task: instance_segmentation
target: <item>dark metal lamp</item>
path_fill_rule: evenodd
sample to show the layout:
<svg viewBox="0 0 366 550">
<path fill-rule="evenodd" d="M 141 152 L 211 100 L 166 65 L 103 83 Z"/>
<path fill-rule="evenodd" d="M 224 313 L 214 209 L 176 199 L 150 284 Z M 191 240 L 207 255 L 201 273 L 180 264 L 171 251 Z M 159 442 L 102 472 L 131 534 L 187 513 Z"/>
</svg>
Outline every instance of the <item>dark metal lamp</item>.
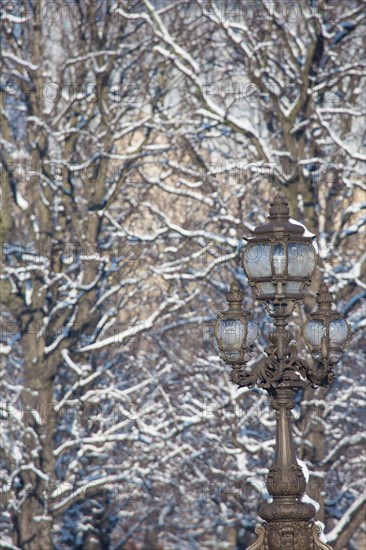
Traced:
<svg viewBox="0 0 366 550">
<path fill-rule="evenodd" d="M 311 315 L 311 319 L 307 320 L 304 327 L 304 337 L 313 357 L 315 361 L 327 361 L 331 364 L 336 364 L 341 358 L 349 337 L 349 326 L 340 313 L 331 309 L 332 300 L 332 296 L 329 291 L 326 284 L 322 283 L 317 294 L 317 298 L 318 310 Z"/>
<path fill-rule="evenodd" d="M 246 363 L 246 354 L 255 342 L 258 334 L 258 325 L 253 321 L 249 319 L 250 315 L 243 310 L 242 303 L 244 296 L 237 282 L 231 283 L 230 292 L 226 292 L 226 297 L 229 307 L 226 311 L 220 312 L 215 327 L 215 335 L 220 352 L 220 357 L 226 362 L 232 364 L 241 365 Z"/>
<path fill-rule="evenodd" d="M 291 411 L 297 391 L 308 384 L 314 387 L 331 383 L 335 375 L 333 368 L 341 357 L 349 338 L 349 326 L 342 316 L 331 308 L 332 298 L 325 283 L 321 284 L 317 297 L 318 309 L 304 325 L 303 334 L 313 359 L 312 365 L 298 357 L 293 335 L 287 328 L 288 319 L 296 304 L 302 304 L 304 297 L 304 286 L 310 285 L 317 261 L 317 254 L 312 242 L 313 236 L 306 236 L 304 226 L 290 220 L 288 204 L 285 197 L 279 194 L 272 201 L 270 211 L 270 222 L 255 229 L 253 237 L 249 239 L 243 255 L 243 266 L 251 286 L 255 287 L 258 299 L 273 318 L 274 330 L 270 336 L 270 344 L 265 351 L 266 355 L 249 372 L 247 366 L 248 355 L 258 335 L 258 328 L 242 308 L 243 294 L 238 283 L 234 282 L 226 296 L 229 306 L 227 310 L 219 313 L 215 328 L 215 334 L 222 359 L 232 366 L 231 380 L 238 385 L 250 387 L 256 385 L 267 390 L 277 418 L 275 458 L 267 478 L 267 487 L 273 501 L 261 505 L 259 513 L 265 523 L 256 529 L 258 538 L 248 550 L 332 550 L 319 539 L 320 529 L 313 521 L 316 511 L 312 504 L 303 500 L 306 488 L 306 481 L 301 467 L 297 461 L 291 428 Z"/>
<path fill-rule="evenodd" d="M 254 229 L 254 237 L 248 239 L 249 243 L 244 249 L 243 266 L 251 286 L 255 286 L 258 299 L 262 301 L 271 300 L 298 300 L 303 298 L 304 286 L 310 283 L 316 264 L 317 254 L 312 244 L 313 236 L 304 236 L 305 228 L 301 225 L 290 221 L 288 204 L 282 195 L 277 195 L 271 205 L 269 218 L 270 222 Z"/>
</svg>

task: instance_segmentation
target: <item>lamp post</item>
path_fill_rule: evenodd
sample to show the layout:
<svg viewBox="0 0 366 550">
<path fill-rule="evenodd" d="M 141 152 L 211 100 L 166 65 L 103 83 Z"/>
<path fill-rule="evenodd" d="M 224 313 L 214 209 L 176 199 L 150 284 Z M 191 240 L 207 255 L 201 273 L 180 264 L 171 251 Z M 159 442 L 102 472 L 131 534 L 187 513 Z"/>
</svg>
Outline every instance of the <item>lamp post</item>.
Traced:
<svg viewBox="0 0 366 550">
<path fill-rule="evenodd" d="M 247 550 L 330 550 L 330 546 L 321 542 L 319 537 L 321 530 L 313 521 L 316 511 L 312 503 L 302 501 L 306 490 L 306 483 L 303 471 L 297 461 L 291 426 L 291 410 L 295 407 L 294 399 L 299 389 L 309 384 L 313 387 L 326 386 L 334 380 L 334 367 L 340 359 L 349 337 L 349 326 L 340 313 L 332 310 L 332 297 L 325 283 L 321 283 L 317 298 L 317 311 L 308 319 L 303 328 L 304 339 L 310 350 L 313 361 L 307 363 L 297 355 L 293 334 L 286 327 L 296 305 L 303 303 L 306 286 L 310 284 L 317 264 L 317 253 L 312 243 L 313 236 L 306 236 L 304 226 L 290 220 L 288 204 L 284 195 L 278 194 L 271 203 L 269 223 L 256 228 L 243 252 L 243 266 L 251 286 L 255 288 L 258 301 L 264 305 L 269 315 L 273 318 L 274 330 L 269 337 L 270 343 L 265 351 L 266 355 L 250 371 L 247 366 L 249 354 L 258 334 L 257 326 L 243 309 L 242 304 L 244 296 L 238 283 L 233 282 L 227 295 L 228 309 L 219 313 L 215 328 L 215 335 L 222 359 L 232 366 L 231 380 L 240 387 L 252 387 L 256 385 L 267 390 L 276 416 L 276 443 L 274 463 L 269 469 L 266 484 L 273 501 L 262 504 L 259 514 L 265 522 L 255 530 L 259 538 Z"/>
</svg>

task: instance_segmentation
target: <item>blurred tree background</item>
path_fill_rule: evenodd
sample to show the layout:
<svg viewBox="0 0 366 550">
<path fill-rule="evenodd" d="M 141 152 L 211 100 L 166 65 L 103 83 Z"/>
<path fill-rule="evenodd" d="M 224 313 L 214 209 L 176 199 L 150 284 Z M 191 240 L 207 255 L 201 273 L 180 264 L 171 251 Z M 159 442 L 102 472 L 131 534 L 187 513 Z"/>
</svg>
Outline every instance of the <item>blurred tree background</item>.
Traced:
<svg viewBox="0 0 366 550">
<path fill-rule="evenodd" d="M 234 277 L 246 288 L 247 304 L 266 335 L 270 321 L 255 303 L 239 261 L 244 237 L 265 220 L 269 202 L 279 190 L 288 197 L 293 216 L 317 234 L 320 257 L 317 282 L 325 278 L 354 332 L 331 389 L 304 392 L 302 407 L 295 411 L 296 450 L 310 471 L 309 495 L 320 503 L 318 517 L 334 550 L 365 548 L 364 498 L 364 374 L 365 222 L 365 14 L 362 0 L 277 2 L 70 0 L 13 0 L 2 7 L 1 108 L 1 342 L 0 549 L 244 550 L 253 539 L 259 503 L 266 497 L 265 476 L 273 456 L 275 420 L 264 391 L 234 388 L 214 344 L 212 331 L 217 311 L 224 308 L 224 293 Z M 307 303 L 296 314 L 293 328 L 303 350 L 300 327 L 315 302 L 316 284 Z M 263 353 L 263 341 L 259 340 L 253 362 Z"/>
</svg>

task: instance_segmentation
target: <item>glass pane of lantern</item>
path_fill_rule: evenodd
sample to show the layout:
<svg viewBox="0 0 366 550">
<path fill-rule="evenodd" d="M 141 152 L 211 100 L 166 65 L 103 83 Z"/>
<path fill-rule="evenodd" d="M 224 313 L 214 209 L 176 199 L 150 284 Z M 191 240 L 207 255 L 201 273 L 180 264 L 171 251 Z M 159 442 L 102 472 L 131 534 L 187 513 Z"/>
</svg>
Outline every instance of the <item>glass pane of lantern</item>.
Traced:
<svg viewBox="0 0 366 550">
<path fill-rule="evenodd" d="M 258 326 L 254 321 L 248 321 L 247 328 L 247 333 L 246 342 L 248 347 L 254 344 L 258 336 L 259 327 Z"/>
<path fill-rule="evenodd" d="M 244 250 L 244 266 L 246 271 L 249 278 L 267 277 L 271 277 L 270 250 L 270 244 L 264 244 L 260 243 L 255 245 L 247 246 Z"/>
<path fill-rule="evenodd" d="M 303 284 L 304 283 L 300 282 L 288 281 L 285 286 L 285 290 L 286 294 L 296 294 L 296 295 L 300 294 L 301 288 Z"/>
<path fill-rule="evenodd" d="M 348 333 L 348 327 L 347 322 L 341 319 L 337 319 L 330 322 L 329 333 L 331 346 L 335 346 L 341 348 L 342 348 L 345 343 L 347 339 Z"/>
<path fill-rule="evenodd" d="M 227 319 L 220 322 L 218 328 L 218 335 L 222 342 L 223 346 L 225 350 L 237 350 L 241 348 L 243 342 L 244 336 L 244 327 L 241 321 L 237 319 Z"/>
<path fill-rule="evenodd" d="M 310 246 L 306 244 L 302 243 L 288 243 L 288 274 L 291 276 L 301 276 L 305 277 L 309 276 L 312 272 L 315 266 L 315 254 L 314 249 Z"/>
<path fill-rule="evenodd" d="M 262 295 L 270 295 L 274 294 L 275 291 L 274 284 L 269 282 L 264 282 L 266 283 L 260 283 L 258 284 L 259 292 Z"/>
<path fill-rule="evenodd" d="M 273 258 L 274 270 L 276 275 L 280 275 L 284 273 L 286 266 L 286 256 L 284 247 L 282 244 L 278 244 L 274 246 L 273 254 Z"/>
<path fill-rule="evenodd" d="M 306 338 L 313 348 L 320 348 L 321 344 L 321 340 L 325 332 L 325 326 L 323 322 L 319 320 L 310 320 L 306 322 L 305 330 L 305 334 Z"/>
</svg>

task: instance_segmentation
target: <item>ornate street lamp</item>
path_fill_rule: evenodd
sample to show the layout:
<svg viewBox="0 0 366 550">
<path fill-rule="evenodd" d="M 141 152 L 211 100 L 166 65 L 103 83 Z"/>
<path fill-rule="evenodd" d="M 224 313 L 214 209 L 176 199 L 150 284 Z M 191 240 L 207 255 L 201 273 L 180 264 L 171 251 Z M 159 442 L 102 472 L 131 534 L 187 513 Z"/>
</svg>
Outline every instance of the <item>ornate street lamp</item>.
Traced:
<svg viewBox="0 0 366 550">
<path fill-rule="evenodd" d="M 258 537 L 248 550 L 331 550 L 329 546 L 321 542 L 319 537 L 321 530 L 313 521 L 316 511 L 313 505 L 302 500 L 306 489 L 306 481 L 301 467 L 297 461 L 292 433 L 291 412 L 295 405 L 294 400 L 299 389 L 309 384 L 314 387 L 328 385 L 334 378 L 334 367 L 340 359 L 349 338 L 349 326 L 338 312 L 331 310 L 332 297 L 325 283 L 321 284 L 317 297 L 318 309 L 305 324 L 303 328 L 304 338 L 310 350 L 313 362 L 307 363 L 297 356 L 293 335 L 286 326 L 296 304 L 303 303 L 305 286 L 310 284 L 317 262 L 317 253 L 312 244 L 313 236 L 306 236 L 304 226 L 290 220 L 288 204 L 284 196 L 278 193 L 271 204 L 269 223 L 256 228 L 243 252 L 243 266 L 251 286 L 255 288 L 258 301 L 263 303 L 273 320 L 275 329 L 270 336 L 270 343 L 265 356 L 249 371 L 247 365 L 248 355 L 258 334 L 257 326 L 242 309 L 243 294 L 238 283 L 234 282 L 226 296 L 229 306 L 228 310 L 219 313 L 215 328 L 215 334 L 222 359 L 232 366 L 231 380 L 241 387 L 256 385 L 267 390 L 276 414 L 276 445 L 274 462 L 267 477 L 267 487 L 273 501 L 261 505 L 259 513 L 265 523 L 256 529 Z"/>
</svg>

